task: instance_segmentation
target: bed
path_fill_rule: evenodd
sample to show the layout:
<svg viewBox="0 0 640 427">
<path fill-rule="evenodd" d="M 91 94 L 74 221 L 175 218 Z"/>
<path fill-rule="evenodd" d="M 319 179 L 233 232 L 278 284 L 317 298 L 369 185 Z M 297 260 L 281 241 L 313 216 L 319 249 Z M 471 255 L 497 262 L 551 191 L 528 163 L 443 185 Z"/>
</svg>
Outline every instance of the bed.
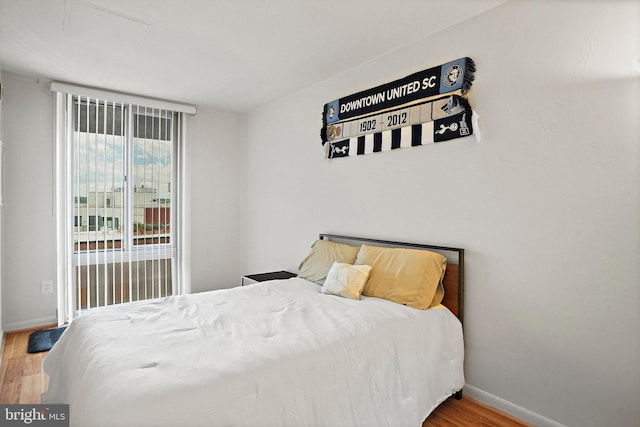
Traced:
<svg viewBox="0 0 640 427">
<path fill-rule="evenodd" d="M 42 396 L 44 404 L 69 403 L 71 426 L 157 426 L 418 426 L 443 400 L 461 391 L 464 384 L 462 320 L 463 312 L 464 249 L 321 234 L 300 266 L 299 277 L 233 288 L 99 308 L 84 313 L 72 322 L 44 360 L 44 370 L 50 377 L 49 390 Z M 392 300 L 403 297 L 399 294 L 381 297 L 367 295 L 368 286 L 385 277 L 384 257 L 396 250 L 410 255 L 411 266 L 392 272 L 393 281 L 413 268 L 415 253 L 431 257 L 429 263 L 447 265 L 434 290 L 421 298 L 430 304 L 426 310 Z M 353 247 L 347 255 L 324 248 Z M 420 276 L 430 275 L 418 269 Z M 366 277 L 360 286 L 365 269 Z"/>
</svg>

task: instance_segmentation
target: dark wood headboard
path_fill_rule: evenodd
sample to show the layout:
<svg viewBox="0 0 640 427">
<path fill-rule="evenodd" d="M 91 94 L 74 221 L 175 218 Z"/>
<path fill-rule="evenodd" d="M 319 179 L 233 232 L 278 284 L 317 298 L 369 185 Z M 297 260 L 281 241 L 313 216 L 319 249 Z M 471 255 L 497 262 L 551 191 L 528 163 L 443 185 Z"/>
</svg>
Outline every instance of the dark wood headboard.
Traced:
<svg viewBox="0 0 640 427">
<path fill-rule="evenodd" d="M 383 240 L 323 233 L 319 235 L 320 239 L 334 241 L 341 243 L 354 244 L 365 244 L 373 246 L 394 247 L 398 247 L 422 250 L 427 250 L 440 253 L 447 258 L 447 267 L 443 282 L 445 293 L 442 303 L 444 305 L 457 316 L 460 321 L 463 322 L 464 306 L 464 249 L 460 248 L 404 242 L 391 241 Z"/>
</svg>

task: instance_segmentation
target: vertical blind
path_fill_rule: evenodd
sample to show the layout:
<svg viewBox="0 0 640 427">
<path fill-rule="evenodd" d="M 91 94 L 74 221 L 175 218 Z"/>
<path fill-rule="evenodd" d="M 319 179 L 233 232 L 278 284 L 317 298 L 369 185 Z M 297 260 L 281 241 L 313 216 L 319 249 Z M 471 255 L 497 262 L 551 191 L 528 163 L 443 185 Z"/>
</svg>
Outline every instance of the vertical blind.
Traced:
<svg viewBox="0 0 640 427">
<path fill-rule="evenodd" d="M 65 218 L 59 222 L 59 240 L 63 239 L 65 255 L 59 263 L 59 284 L 61 277 L 67 285 L 59 296 L 59 310 L 63 309 L 65 323 L 86 309 L 113 304 L 162 297 L 180 292 L 176 279 L 178 244 L 177 233 L 179 222 L 179 165 L 181 138 L 184 134 L 183 113 L 169 109 L 58 92 L 58 147 L 58 168 L 64 167 L 64 174 L 57 175 L 66 184 L 57 186 L 59 193 L 64 190 L 64 197 L 57 197 L 58 203 L 63 202 L 65 207 L 56 211 Z"/>
</svg>

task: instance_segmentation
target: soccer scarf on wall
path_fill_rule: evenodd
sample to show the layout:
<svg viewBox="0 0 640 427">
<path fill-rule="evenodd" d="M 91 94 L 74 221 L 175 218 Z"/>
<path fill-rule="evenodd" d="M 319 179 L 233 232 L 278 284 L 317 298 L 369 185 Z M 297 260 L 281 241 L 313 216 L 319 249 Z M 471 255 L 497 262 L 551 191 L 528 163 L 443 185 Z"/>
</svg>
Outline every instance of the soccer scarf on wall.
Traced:
<svg viewBox="0 0 640 427">
<path fill-rule="evenodd" d="M 464 58 L 419 72 L 398 80 L 327 103 L 324 107 L 321 137 L 328 158 L 350 156 L 439 142 L 471 135 L 473 131 L 472 118 L 473 113 L 467 100 L 458 93 L 463 95 L 469 90 L 474 77 L 475 66 L 471 58 Z"/>
</svg>

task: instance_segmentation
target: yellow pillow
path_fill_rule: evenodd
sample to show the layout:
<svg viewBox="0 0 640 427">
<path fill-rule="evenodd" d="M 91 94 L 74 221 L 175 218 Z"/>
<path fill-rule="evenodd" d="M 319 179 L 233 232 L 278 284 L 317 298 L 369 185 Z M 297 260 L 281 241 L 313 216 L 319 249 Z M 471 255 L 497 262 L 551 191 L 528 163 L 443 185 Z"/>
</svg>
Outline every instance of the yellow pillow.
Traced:
<svg viewBox="0 0 640 427">
<path fill-rule="evenodd" d="M 357 257 L 355 264 L 369 265 L 372 267 L 362 295 L 381 298 L 420 309 L 426 309 L 440 303 L 444 294 L 442 286 L 442 280 L 446 267 L 446 258 L 438 253 L 422 250 L 398 248 L 386 248 L 362 245 Z"/>
<path fill-rule="evenodd" d="M 359 300 L 362 291 L 366 283 L 371 267 L 366 265 L 353 265 L 345 263 L 334 262 L 321 289 L 322 293 L 340 296 L 347 298 Z"/>
<path fill-rule="evenodd" d="M 302 262 L 299 267 L 298 277 L 323 285 L 326 279 L 328 273 L 334 262 L 338 262 L 350 264 L 354 264 L 357 255 L 360 247 L 333 242 L 326 240 L 317 240 L 312 246 L 311 252 Z"/>
</svg>

